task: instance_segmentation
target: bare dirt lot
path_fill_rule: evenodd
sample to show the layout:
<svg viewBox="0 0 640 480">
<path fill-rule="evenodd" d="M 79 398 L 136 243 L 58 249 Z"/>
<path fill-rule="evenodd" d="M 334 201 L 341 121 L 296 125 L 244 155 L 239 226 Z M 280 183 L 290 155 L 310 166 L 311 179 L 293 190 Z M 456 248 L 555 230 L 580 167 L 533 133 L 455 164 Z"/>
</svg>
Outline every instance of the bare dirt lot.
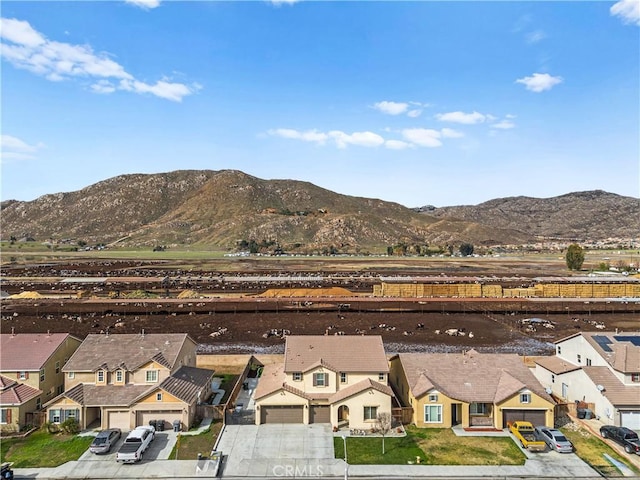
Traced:
<svg viewBox="0 0 640 480">
<path fill-rule="evenodd" d="M 488 351 L 516 352 L 530 356 L 552 352 L 551 342 L 581 330 L 640 330 L 640 303 L 633 301 L 586 300 L 480 299 L 380 299 L 370 297 L 372 285 L 379 281 L 380 273 L 371 271 L 366 274 L 336 271 L 323 264 L 323 272 L 293 270 L 296 274 L 284 282 L 283 277 L 292 273 L 281 266 L 270 270 L 263 261 L 258 270 L 259 275 L 269 275 L 280 280 L 231 282 L 223 280 L 230 272 L 213 271 L 209 268 L 183 270 L 177 267 L 142 261 L 87 261 L 61 262 L 3 268 L 2 289 L 10 294 L 35 290 L 42 298 L 2 301 L 1 332 L 69 332 L 82 338 L 90 333 L 187 333 L 198 342 L 202 353 L 281 353 L 286 334 L 382 335 L 388 351 L 456 351 L 472 348 Z M 337 286 L 354 291 L 354 297 L 295 297 L 267 298 L 251 296 L 270 288 L 281 287 L 328 288 Z M 142 290 L 154 298 L 125 298 L 133 290 Z M 203 298 L 175 298 L 189 288 Z M 406 274 L 406 269 L 393 270 L 387 266 L 383 275 Z M 548 324 L 522 322 L 532 318 L 548 320 Z M 86 298 L 75 298 L 80 290 L 87 293 Z M 455 330 L 457 335 L 447 335 L 446 330 Z"/>
</svg>

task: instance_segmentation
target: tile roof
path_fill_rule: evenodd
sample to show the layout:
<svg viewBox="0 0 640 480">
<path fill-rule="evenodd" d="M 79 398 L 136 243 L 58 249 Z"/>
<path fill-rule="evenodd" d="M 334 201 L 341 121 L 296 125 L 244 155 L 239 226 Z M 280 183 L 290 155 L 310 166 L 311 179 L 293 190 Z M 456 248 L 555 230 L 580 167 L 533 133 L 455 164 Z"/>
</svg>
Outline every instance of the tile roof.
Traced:
<svg viewBox="0 0 640 480">
<path fill-rule="evenodd" d="M 79 344 L 80 340 L 67 333 L 53 333 L 49 334 L 43 333 L 19 333 L 17 334 L 0 334 L 0 370 L 5 372 L 12 371 L 29 371 L 40 370 L 55 351 L 67 341 L 71 339 Z"/>
<path fill-rule="evenodd" d="M 344 336 L 307 335 L 303 336 L 286 336 L 284 371 L 289 372 L 304 372 L 321 362 L 329 368 L 337 372 L 361 372 L 365 373 L 374 372 L 388 373 L 388 364 L 381 336 L 374 335 L 358 336 L 350 335 Z"/>
<path fill-rule="evenodd" d="M 103 368 L 113 371 L 119 368 L 124 368 L 129 371 L 134 371 L 149 361 L 153 360 L 169 369 L 174 367 L 178 359 L 178 355 L 185 342 L 193 342 L 187 334 L 89 334 L 63 368 L 63 371 L 68 372 L 94 371 Z"/>
<path fill-rule="evenodd" d="M 156 389 L 159 385 L 138 385 L 128 384 L 123 386 L 119 385 L 106 385 L 78 384 L 71 389 L 59 395 L 44 405 L 47 406 L 57 402 L 62 398 L 67 398 L 83 406 L 106 406 L 127 407 L 133 404 L 136 399 L 145 395 Z"/>
<path fill-rule="evenodd" d="M 41 390 L 32 387 L 26 384 L 20 383 L 16 381 L 0 375 L 0 404 L 4 406 L 15 405 L 20 405 L 28 401 L 43 393 Z"/>
<path fill-rule="evenodd" d="M 615 406 L 629 406 L 640 407 L 640 386 L 632 386 L 624 385 L 608 367 L 604 366 L 586 366 L 582 369 L 595 385 L 601 385 L 605 388 L 601 393 Z"/>
<path fill-rule="evenodd" d="M 254 393 L 254 397 L 256 400 L 262 398 L 283 388 L 286 376 L 284 372 L 284 363 L 279 363 L 277 364 L 269 364 L 264 366 L 262 373 L 260 377 Z M 298 390 L 297 392 L 290 392 L 305 398 L 304 392 Z"/>
<path fill-rule="evenodd" d="M 538 357 L 534 360 L 536 364 L 546 369 L 555 374 L 561 374 L 580 369 L 580 366 L 572 364 L 572 363 L 560 358 L 556 356 L 548 356 L 546 357 Z"/>
<path fill-rule="evenodd" d="M 187 366 L 183 366 L 171 376 L 165 379 L 158 387 L 165 391 L 189 404 L 191 404 L 198 401 L 198 393 L 207 388 L 215 372 L 211 370 Z M 204 397 L 200 400 L 206 400 Z"/>
<path fill-rule="evenodd" d="M 331 396 L 329 398 L 330 403 L 335 403 L 367 390 L 373 389 L 392 397 L 394 396 L 392 389 L 388 386 L 372 380 L 370 379 L 365 379 L 355 384 L 340 390 Z"/>
<path fill-rule="evenodd" d="M 464 353 L 446 354 L 434 353 L 403 353 L 396 356 L 401 362 L 414 397 L 420 397 L 433 388 L 452 398 L 467 402 L 482 402 L 491 403 L 500 402 L 526 388 L 549 402 L 554 403 L 552 398 L 548 395 L 530 370 L 517 354 L 507 354 L 479 353 L 472 351 Z"/>
</svg>

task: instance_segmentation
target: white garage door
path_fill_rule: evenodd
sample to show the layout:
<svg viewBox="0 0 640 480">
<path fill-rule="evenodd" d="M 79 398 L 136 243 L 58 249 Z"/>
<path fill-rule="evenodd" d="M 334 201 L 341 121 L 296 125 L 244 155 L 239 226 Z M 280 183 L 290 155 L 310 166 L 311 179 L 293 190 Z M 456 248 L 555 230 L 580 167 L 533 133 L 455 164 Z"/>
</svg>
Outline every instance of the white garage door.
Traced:
<svg viewBox="0 0 640 480">
<path fill-rule="evenodd" d="M 178 420 L 182 422 L 182 410 L 178 411 L 141 411 L 137 412 L 136 425 L 139 426 L 149 425 L 150 420 L 159 421 L 164 420 L 164 430 L 171 430 L 173 427 L 173 421 Z"/>
<path fill-rule="evenodd" d="M 130 411 L 113 411 L 106 414 L 108 415 L 107 428 L 119 428 L 122 430 L 127 431 L 131 429 L 130 422 Z"/>
<path fill-rule="evenodd" d="M 621 426 L 629 428 L 633 430 L 640 430 L 640 411 L 622 411 L 621 414 Z"/>
</svg>

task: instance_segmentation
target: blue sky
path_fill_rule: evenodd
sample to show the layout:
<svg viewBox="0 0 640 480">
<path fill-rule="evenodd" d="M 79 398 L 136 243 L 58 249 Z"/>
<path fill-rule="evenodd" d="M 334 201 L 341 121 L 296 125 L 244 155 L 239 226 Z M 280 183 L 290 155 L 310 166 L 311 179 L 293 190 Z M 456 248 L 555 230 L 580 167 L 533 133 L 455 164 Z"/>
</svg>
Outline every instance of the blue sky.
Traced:
<svg viewBox="0 0 640 480">
<path fill-rule="evenodd" d="M 119 174 L 165 172 L 180 169 L 237 169 L 260 178 L 303 180 L 343 194 L 384 199 L 408 206 L 476 204 L 494 198 L 520 195 L 550 197 L 576 191 L 599 189 L 640 197 L 640 1 L 610 2 L 206 2 L 141 0 L 93 2 L 3 2 L 1 27 L 2 199 L 32 200 L 43 194 L 73 191 Z"/>
</svg>

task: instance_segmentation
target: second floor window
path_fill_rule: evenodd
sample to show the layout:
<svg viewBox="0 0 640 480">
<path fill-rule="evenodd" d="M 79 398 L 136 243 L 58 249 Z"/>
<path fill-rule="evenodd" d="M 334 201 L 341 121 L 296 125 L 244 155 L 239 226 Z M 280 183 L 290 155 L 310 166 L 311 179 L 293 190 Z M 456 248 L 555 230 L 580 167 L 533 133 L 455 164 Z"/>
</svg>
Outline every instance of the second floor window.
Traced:
<svg viewBox="0 0 640 480">
<path fill-rule="evenodd" d="M 146 371 L 146 382 L 150 383 L 154 383 L 158 381 L 158 371 L 156 370 L 150 370 Z"/>
<path fill-rule="evenodd" d="M 58 374 L 60 373 L 60 362 L 58 361 L 56 362 L 55 363 L 55 373 Z"/>
<path fill-rule="evenodd" d="M 347 381 L 347 376 L 346 372 L 341 372 L 340 375 L 340 382 L 342 383 L 346 383 Z"/>
<path fill-rule="evenodd" d="M 18 373 L 18 379 L 20 380 L 24 380 L 28 379 L 28 376 L 26 371 L 22 371 Z"/>
<path fill-rule="evenodd" d="M 40 382 L 44 382 L 45 380 L 45 370 L 43 367 L 40 371 Z"/>
<path fill-rule="evenodd" d="M 531 403 L 531 394 L 527 393 L 524 393 L 520 395 L 520 403 L 526 404 Z"/>
<path fill-rule="evenodd" d="M 123 371 L 121 370 L 117 370 L 116 373 L 116 382 L 118 383 L 122 383 L 123 381 L 124 376 L 123 375 Z"/>
<path fill-rule="evenodd" d="M 302 373 L 300 372 L 294 372 L 293 375 L 293 380 L 296 381 L 302 381 Z"/>
<path fill-rule="evenodd" d="M 635 383 L 640 383 L 640 373 L 632 373 L 631 376 L 631 381 Z"/>
<path fill-rule="evenodd" d="M 579 363 L 580 365 L 581 361 L 581 355 L 579 354 L 577 354 L 577 363 Z"/>
<path fill-rule="evenodd" d="M 313 381 L 313 385 L 319 387 L 323 387 L 327 386 L 328 382 L 327 375 L 326 373 L 314 373 Z"/>
<path fill-rule="evenodd" d="M 99 370 L 97 373 L 97 383 L 104 383 L 105 381 L 105 373 L 103 370 Z"/>
</svg>

